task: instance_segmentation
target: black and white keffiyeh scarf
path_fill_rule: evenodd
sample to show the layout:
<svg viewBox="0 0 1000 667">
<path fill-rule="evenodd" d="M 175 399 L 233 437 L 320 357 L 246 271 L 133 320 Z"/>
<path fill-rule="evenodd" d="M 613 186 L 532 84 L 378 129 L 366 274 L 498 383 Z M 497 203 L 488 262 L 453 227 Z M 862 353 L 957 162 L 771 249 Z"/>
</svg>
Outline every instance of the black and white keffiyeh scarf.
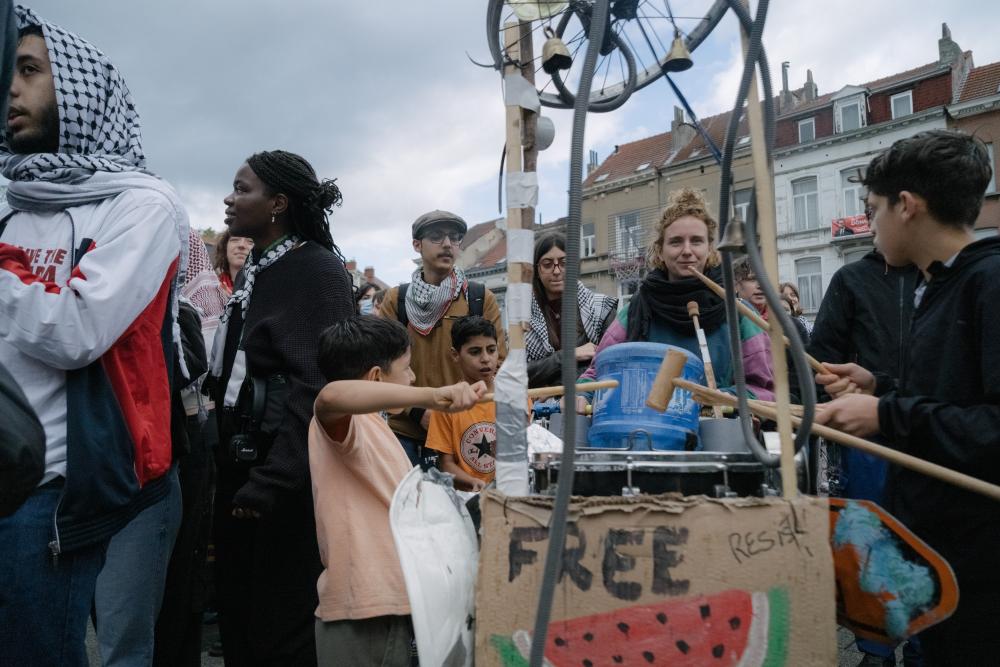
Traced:
<svg viewBox="0 0 1000 667">
<path fill-rule="evenodd" d="M 59 118 L 59 149 L 57 153 L 11 154 L 5 140 L 0 147 L 0 171 L 12 182 L 11 189 L 16 195 L 18 181 L 45 181 L 59 183 L 74 183 L 85 180 L 96 172 L 122 172 L 142 170 L 146 164 L 142 150 L 139 119 L 129 91 L 118 71 L 105 55 L 88 42 L 56 25 L 42 19 L 28 8 L 17 6 L 15 10 L 19 30 L 34 24 L 42 29 L 51 63 Z"/>
<path fill-rule="evenodd" d="M 602 326 L 609 314 L 617 308 L 618 299 L 595 292 L 584 286 L 582 282 L 578 282 L 578 311 L 582 328 L 590 342 L 597 345 L 603 333 Z M 536 295 L 532 300 L 530 325 L 525 337 L 525 346 L 529 362 L 549 356 L 555 351 L 549 339 L 547 323 Z"/>
<path fill-rule="evenodd" d="M 301 239 L 295 235 L 290 235 L 276 241 L 263 252 L 259 260 L 254 261 L 252 253 L 247 259 L 242 270 L 243 285 L 233 293 L 226 304 L 213 344 L 210 373 L 214 377 L 218 378 L 222 376 L 223 368 L 223 357 L 227 336 L 228 325 L 236 308 L 240 309 L 243 321 L 245 320 L 251 299 L 256 276 L 272 265 L 287 253 L 301 243 Z M 235 406 L 247 372 L 242 336 L 226 388 L 224 399 L 224 407 Z"/>
<path fill-rule="evenodd" d="M 406 294 L 405 308 L 409 322 L 418 333 L 424 336 L 428 335 L 458 296 L 467 289 L 467 280 L 463 271 L 457 267 L 437 286 L 423 281 L 422 272 L 419 268 L 414 273 Z"/>
</svg>

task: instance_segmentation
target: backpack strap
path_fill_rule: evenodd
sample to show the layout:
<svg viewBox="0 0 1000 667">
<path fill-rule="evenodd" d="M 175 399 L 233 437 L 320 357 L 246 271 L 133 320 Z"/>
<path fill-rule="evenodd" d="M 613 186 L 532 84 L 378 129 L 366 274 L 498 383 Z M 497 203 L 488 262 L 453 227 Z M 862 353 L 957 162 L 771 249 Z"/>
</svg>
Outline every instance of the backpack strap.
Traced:
<svg viewBox="0 0 1000 667">
<path fill-rule="evenodd" d="M 408 328 L 408 317 L 405 305 L 406 296 L 408 289 L 409 283 L 404 283 L 399 285 L 398 289 L 397 308 L 397 320 L 406 328 Z"/>
<path fill-rule="evenodd" d="M 469 315 L 482 317 L 484 312 L 485 290 L 486 292 L 485 284 L 469 280 L 467 297 L 469 305 Z"/>
<path fill-rule="evenodd" d="M 467 298 L 469 306 L 469 315 L 482 316 L 484 311 L 484 305 L 486 288 L 484 283 L 469 281 L 467 291 Z M 408 318 L 405 306 L 405 301 L 409 283 L 404 283 L 398 286 L 397 313 L 397 319 L 404 327 L 408 327 Z"/>
</svg>

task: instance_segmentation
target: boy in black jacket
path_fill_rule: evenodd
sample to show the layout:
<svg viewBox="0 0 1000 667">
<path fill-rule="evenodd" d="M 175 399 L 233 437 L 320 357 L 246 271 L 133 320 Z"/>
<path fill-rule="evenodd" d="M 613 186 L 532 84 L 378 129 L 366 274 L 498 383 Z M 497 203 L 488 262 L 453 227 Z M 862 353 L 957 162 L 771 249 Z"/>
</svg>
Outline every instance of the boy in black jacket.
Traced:
<svg viewBox="0 0 1000 667">
<path fill-rule="evenodd" d="M 906 358 L 899 381 L 875 375 L 855 364 L 830 365 L 831 374 L 817 374 L 817 381 L 837 398 L 822 408 L 817 421 L 859 436 L 881 435 L 897 449 L 994 483 L 1000 481 L 1000 237 L 975 241 L 972 228 L 993 175 L 985 145 L 968 135 L 937 129 L 896 142 L 888 151 L 872 160 L 863 182 L 868 189 L 867 204 L 878 247 L 891 265 L 915 264 L 923 274 L 914 296 L 915 305 Z M 1000 589 L 1000 570 L 994 564 L 1000 549 L 1000 503 L 904 468 L 890 466 L 886 489 L 886 507 L 947 560 L 956 573 L 960 590 L 959 608 L 951 618 L 921 633 L 921 646 L 928 665 L 995 664 L 1000 653 L 1000 615 L 996 596 Z M 855 385 L 864 393 L 849 393 Z"/>
</svg>

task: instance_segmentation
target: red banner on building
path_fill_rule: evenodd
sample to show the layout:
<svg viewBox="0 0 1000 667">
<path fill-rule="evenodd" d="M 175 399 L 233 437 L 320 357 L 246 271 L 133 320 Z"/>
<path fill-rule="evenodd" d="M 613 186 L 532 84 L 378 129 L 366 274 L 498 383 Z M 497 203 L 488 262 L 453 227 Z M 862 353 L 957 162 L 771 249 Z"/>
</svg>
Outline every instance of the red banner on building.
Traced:
<svg viewBox="0 0 1000 667">
<path fill-rule="evenodd" d="M 831 234 L 834 239 L 854 236 L 867 235 L 871 234 L 870 224 L 865 214 L 860 214 L 841 218 L 837 218 L 832 220 Z"/>
</svg>

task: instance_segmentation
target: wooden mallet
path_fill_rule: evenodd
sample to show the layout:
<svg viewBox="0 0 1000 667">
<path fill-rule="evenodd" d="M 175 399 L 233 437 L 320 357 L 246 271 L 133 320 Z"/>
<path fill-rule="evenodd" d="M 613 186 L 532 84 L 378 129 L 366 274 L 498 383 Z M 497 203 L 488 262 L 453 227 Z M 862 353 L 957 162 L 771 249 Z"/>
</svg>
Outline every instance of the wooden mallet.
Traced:
<svg viewBox="0 0 1000 667">
<path fill-rule="evenodd" d="M 838 430 L 830 427 L 814 423 L 811 427 L 811 432 L 824 438 L 880 457 L 890 462 L 965 489 L 1000 501 L 1000 486 L 995 485 L 948 468 Z M 669 350 L 661 366 L 646 404 L 655 409 L 665 410 L 675 387 L 691 391 L 696 401 L 701 403 L 737 406 L 738 402 L 735 396 L 685 380 L 681 377 L 687 357 L 684 353 L 674 350 Z M 752 412 L 765 419 L 776 419 L 776 408 L 759 401 L 750 401 L 749 406 Z M 792 416 L 792 423 L 797 427 L 801 425 L 800 417 Z"/>
<path fill-rule="evenodd" d="M 686 305 L 689 316 L 692 319 L 696 334 L 703 363 L 707 386 L 712 389 L 717 389 L 716 380 L 714 374 L 714 370 L 704 331 L 700 326 L 699 318 L 700 314 L 699 306 L 696 301 L 689 301 Z M 723 418 L 721 407 L 717 405 L 712 405 L 713 416 L 718 419 Z"/>
<path fill-rule="evenodd" d="M 758 315 L 758 313 L 744 303 L 740 299 L 736 299 L 736 305 L 740 313 L 747 317 L 763 330 L 769 332 L 771 328 L 769 323 Z M 690 271 L 697 277 L 711 290 L 719 297 L 725 299 L 725 291 L 723 287 L 719 285 L 696 269 L 690 267 Z M 814 371 L 821 373 L 828 374 L 832 373 L 822 363 L 807 353 L 806 356 L 807 361 Z M 787 337 L 783 337 L 786 346 L 790 346 L 790 342 Z"/>
</svg>

